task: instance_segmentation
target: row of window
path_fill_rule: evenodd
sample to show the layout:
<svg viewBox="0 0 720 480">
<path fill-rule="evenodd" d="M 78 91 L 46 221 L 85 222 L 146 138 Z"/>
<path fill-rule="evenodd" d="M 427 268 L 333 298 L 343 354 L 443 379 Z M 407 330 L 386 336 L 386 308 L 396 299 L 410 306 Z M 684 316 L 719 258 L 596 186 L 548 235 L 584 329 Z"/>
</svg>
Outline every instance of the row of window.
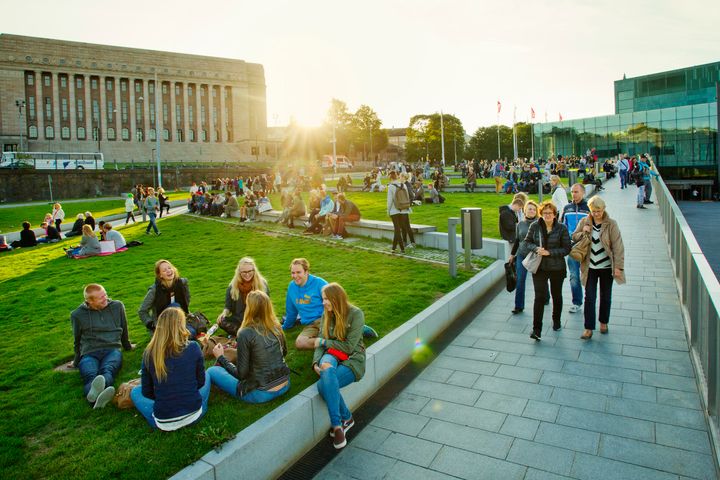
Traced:
<svg viewBox="0 0 720 480">
<path fill-rule="evenodd" d="M 33 139 L 38 139 L 38 127 L 34 125 L 28 126 L 28 138 Z M 55 139 L 55 130 L 53 126 L 45 126 L 45 139 Z M 86 129 L 83 127 L 77 127 L 77 140 L 86 140 Z M 70 139 L 70 127 L 61 127 L 61 139 L 66 140 Z M 107 130 L 107 140 L 116 140 L 116 130 L 110 126 Z M 121 139 L 126 141 L 130 140 L 130 130 L 127 128 L 121 128 Z M 149 129 L 148 134 L 148 141 L 156 141 L 156 133 L 155 129 Z M 182 129 L 176 130 L 176 139 L 180 142 L 184 142 L 184 133 Z M 136 134 L 137 141 L 142 142 L 144 141 L 143 129 L 137 129 Z M 200 141 L 204 142 L 207 141 L 207 130 L 200 130 Z M 92 138 L 95 142 L 99 140 L 98 135 L 99 133 L 97 128 L 92 128 Z M 195 131 L 191 128 L 188 132 L 188 141 L 195 141 Z M 168 129 L 163 129 L 163 137 L 165 141 L 170 141 L 170 133 Z M 220 134 L 219 130 L 213 130 L 213 141 L 218 142 Z"/>
</svg>

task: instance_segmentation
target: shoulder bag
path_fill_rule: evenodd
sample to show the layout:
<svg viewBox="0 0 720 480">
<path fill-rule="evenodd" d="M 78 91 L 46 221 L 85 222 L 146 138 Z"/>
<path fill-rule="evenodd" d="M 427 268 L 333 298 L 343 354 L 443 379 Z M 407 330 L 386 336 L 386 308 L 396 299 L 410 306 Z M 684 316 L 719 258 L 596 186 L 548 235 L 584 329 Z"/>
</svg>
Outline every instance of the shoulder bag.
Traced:
<svg viewBox="0 0 720 480">
<path fill-rule="evenodd" d="M 523 266 L 530 272 L 534 274 L 538 271 L 542 260 L 542 256 L 537 253 L 536 251 L 532 251 L 526 256 L 522 262 Z M 542 248 L 542 232 L 538 231 L 539 239 L 539 247 Z M 540 229 L 540 225 L 538 225 L 538 230 Z"/>
</svg>

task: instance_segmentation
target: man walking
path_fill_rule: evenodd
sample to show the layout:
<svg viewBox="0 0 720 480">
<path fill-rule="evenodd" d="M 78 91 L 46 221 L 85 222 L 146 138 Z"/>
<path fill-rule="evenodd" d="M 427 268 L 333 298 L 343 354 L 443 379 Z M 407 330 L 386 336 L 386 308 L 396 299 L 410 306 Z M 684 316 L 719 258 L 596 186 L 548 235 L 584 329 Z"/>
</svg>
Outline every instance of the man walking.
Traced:
<svg viewBox="0 0 720 480">
<path fill-rule="evenodd" d="M 627 153 L 618 163 L 618 173 L 620 180 L 621 185 L 621 189 L 627 188 L 627 184 L 629 168 L 629 159 Z"/>
<path fill-rule="evenodd" d="M 579 183 L 575 183 L 571 188 L 572 202 L 566 205 L 563 209 L 561 220 L 567 227 L 570 235 L 574 232 L 580 220 L 589 215 L 590 211 L 586 201 L 584 200 L 585 192 L 585 186 Z M 580 275 L 580 263 L 568 256 L 567 261 L 572 298 L 572 304 L 569 309 L 570 313 L 580 312 L 583 301 L 583 293 Z"/>
</svg>

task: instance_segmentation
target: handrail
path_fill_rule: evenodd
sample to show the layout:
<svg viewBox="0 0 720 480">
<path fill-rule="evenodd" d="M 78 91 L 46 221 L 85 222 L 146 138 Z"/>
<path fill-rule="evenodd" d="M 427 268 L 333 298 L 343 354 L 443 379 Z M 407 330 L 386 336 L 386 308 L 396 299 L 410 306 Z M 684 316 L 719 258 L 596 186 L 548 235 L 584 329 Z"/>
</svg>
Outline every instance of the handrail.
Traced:
<svg viewBox="0 0 720 480">
<path fill-rule="evenodd" d="M 685 328 L 689 339 L 692 359 L 694 363 L 701 395 L 708 417 L 716 459 L 720 458 L 720 355 L 720 333 L 717 328 L 720 321 L 720 284 L 701 249 L 694 235 L 681 211 L 661 177 L 653 178 L 660 214 L 662 219 L 684 313 Z"/>
</svg>

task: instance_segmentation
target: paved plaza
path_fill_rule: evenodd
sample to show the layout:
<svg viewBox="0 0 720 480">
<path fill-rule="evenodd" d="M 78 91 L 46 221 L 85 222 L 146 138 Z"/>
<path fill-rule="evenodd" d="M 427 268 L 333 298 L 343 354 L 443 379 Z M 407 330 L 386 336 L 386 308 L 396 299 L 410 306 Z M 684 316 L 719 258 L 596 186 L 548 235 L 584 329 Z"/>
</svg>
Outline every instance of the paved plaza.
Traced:
<svg viewBox="0 0 720 480">
<path fill-rule="evenodd" d="M 347 447 L 315 478 L 340 479 L 351 478 L 486 479 L 716 479 L 717 472 L 686 339 L 677 290 L 659 214 L 654 204 L 643 210 L 635 209 L 635 187 L 622 190 L 614 179 L 601 194 L 606 201 L 608 213 L 618 221 L 624 238 L 627 285 L 613 287 L 613 305 L 608 335 L 595 334 L 590 341 L 579 340 L 583 327 L 583 313 L 569 314 L 570 292 L 567 279 L 564 286 L 563 330 L 552 332 L 549 306 L 545 313 L 545 329 L 540 344 L 530 340 L 533 295 L 532 280 L 528 279 L 525 313 L 513 316 L 514 294 L 501 292 L 406 389 L 361 432 L 350 430 Z"/>
</svg>

